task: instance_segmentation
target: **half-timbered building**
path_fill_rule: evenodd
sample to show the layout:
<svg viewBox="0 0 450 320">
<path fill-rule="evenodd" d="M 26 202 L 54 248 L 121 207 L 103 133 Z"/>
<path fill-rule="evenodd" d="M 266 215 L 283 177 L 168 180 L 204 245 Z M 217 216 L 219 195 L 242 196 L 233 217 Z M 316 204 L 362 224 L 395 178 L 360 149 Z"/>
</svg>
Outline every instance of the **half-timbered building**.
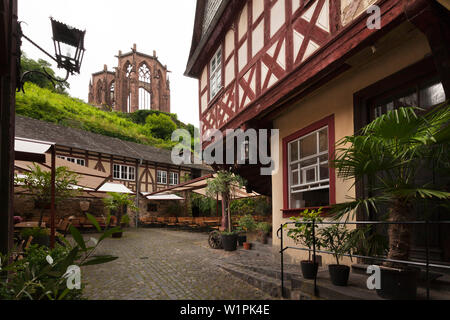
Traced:
<svg viewBox="0 0 450 320">
<path fill-rule="evenodd" d="M 328 165 L 336 142 L 345 136 L 352 135 L 369 122 L 389 110 L 408 105 L 427 109 L 443 102 L 450 97 L 450 23 L 448 1 L 404 0 L 198 0 L 192 43 L 185 75 L 199 79 L 199 110 L 202 133 L 216 129 L 279 129 L 279 139 L 270 149 L 278 170 L 271 176 L 261 176 L 259 165 L 233 165 L 233 169 L 248 181 L 248 188 L 267 195 L 273 195 L 273 225 L 278 226 L 306 208 L 328 207 L 364 191 L 363 186 L 337 180 L 335 171 Z M 433 236 L 433 258 L 450 262 L 449 235 L 442 227 L 437 227 Z M 417 238 L 412 255 L 423 255 L 423 239 Z M 274 226 L 273 245 L 279 244 Z M 203 147 L 207 148 L 211 141 L 203 140 Z"/>
<path fill-rule="evenodd" d="M 171 151 L 150 146 L 122 140 L 89 132 L 82 130 L 58 125 L 17 115 L 15 131 L 17 137 L 36 140 L 55 142 L 56 157 L 92 169 L 105 173 L 109 176 L 109 182 L 122 184 L 135 193 L 140 193 L 140 215 L 164 215 L 165 203 L 147 200 L 144 196 L 154 192 L 167 189 L 183 182 L 210 174 L 213 170 L 207 165 L 174 165 L 171 159 Z M 15 210 L 19 213 L 24 213 L 19 202 L 17 201 Z M 79 206 L 74 207 L 66 210 L 80 211 Z M 101 207 L 99 212 L 92 212 L 98 214 L 103 212 Z M 66 207 L 73 206 L 70 202 Z M 33 211 L 31 207 L 28 211 Z"/>
</svg>

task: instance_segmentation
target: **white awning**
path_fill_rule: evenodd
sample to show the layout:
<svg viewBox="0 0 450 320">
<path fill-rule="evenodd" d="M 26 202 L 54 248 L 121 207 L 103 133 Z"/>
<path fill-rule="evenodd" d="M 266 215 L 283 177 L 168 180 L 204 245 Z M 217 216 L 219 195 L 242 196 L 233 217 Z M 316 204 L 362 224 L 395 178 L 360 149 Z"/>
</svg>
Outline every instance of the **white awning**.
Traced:
<svg viewBox="0 0 450 320">
<path fill-rule="evenodd" d="M 159 194 L 157 195 L 150 195 L 146 197 L 149 200 L 183 200 L 185 199 L 174 194 Z"/>
<path fill-rule="evenodd" d="M 98 191 L 103 192 L 113 192 L 117 193 L 134 194 L 134 192 L 129 189 L 124 185 L 119 183 L 105 183 L 103 186 L 98 189 Z"/>
<path fill-rule="evenodd" d="M 28 139 L 16 137 L 15 139 L 15 143 L 14 150 L 17 152 L 29 153 L 38 154 L 44 154 L 49 151 L 49 149 L 55 144 L 50 142 L 40 141 Z"/>
</svg>

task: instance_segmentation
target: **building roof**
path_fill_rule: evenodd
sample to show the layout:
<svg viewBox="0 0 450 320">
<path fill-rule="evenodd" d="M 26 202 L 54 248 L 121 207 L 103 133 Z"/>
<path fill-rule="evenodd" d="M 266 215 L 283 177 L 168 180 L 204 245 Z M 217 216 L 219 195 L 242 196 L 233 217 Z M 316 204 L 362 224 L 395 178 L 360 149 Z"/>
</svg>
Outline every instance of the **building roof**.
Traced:
<svg viewBox="0 0 450 320">
<path fill-rule="evenodd" d="M 164 164 L 174 165 L 171 159 L 171 151 L 150 146 L 122 140 L 78 129 L 63 126 L 22 116 L 16 115 L 16 124 L 15 128 L 16 136 L 24 138 L 48 141 L 52 141 L 58 146 L 81 149 L 104 154 L 113 155 L 140 160 L 141 159 L 152 162 Z M 182 167 L 213 171 L 209 166 L 191 164 L 193 165 L 182 165 Z"/>
</svg>

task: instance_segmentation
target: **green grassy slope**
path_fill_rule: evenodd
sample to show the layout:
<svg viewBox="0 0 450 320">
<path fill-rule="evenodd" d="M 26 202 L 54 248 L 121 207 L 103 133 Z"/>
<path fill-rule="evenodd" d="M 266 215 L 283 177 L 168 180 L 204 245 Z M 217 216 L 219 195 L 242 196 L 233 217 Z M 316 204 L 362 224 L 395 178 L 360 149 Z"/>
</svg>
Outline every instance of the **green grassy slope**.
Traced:
<svg viewBox="0 0 450 320">
<path fill-rule="evenodd" d="M 21 93 L 16 93 L 16 114 L 65 126 L 77 128 L 100 134 L 138 143 L 146 144 L 162 148 L 170 149 L 175 144 L 172 142 L 153 137 L 142 121 L 136 121 L 135 116 L 114 112 L 108 112 L 100 110 L 78 99 L 65 95 L 58 94 L 28 82 L 25 86 L 25 94 Z M 176 119 L 176 115 L 168 114 L 176 124 L 178 128 L 187 128 L 187 126 Z"/>
</svg>

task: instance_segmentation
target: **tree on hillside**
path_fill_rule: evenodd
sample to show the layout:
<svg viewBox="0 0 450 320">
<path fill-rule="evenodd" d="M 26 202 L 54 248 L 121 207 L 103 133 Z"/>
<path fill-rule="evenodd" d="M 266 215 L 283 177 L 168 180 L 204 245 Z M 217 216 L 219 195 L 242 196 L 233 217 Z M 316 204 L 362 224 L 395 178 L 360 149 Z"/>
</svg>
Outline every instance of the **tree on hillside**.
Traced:
<svg viewBox="0 0 450 320">
<path fill-rule="evenodd" d="M 24 80 L 27 82 L 31 82 L 36 84 L 42 88 L 46 88 L 51 90 L 57 93 L 63 94 L 67 94 L 66 89 L 70 89 L 70 85 L 67 81 L 61 82 L 55 82 L 55 87 L 49 79 L 42 74 L 38 73 L 29 73 Z M 43 69 L 51 76 L 57 79 L 62 80 L 62 78 L 55 76 L 55 71 L 51 68 L 51 64 L 45 60 L 41 59 L 36 61 L 32 59 L 27 57 L 25 53 L 23 53 L 21 59 L 21 63 L 22 73 L 30 71 L 37 71 L 44 72 Z"/>
<path fill-rule="evenodd" d="M 154 136 L 161 139 L 166 140 L 170 140 L 173 131 L 177 129 L 176 125 L 168 115 L 162 114 L 152 114 L 147 117 L 146 122 L 146 126 L 150 133 Z"/>
</svg>

